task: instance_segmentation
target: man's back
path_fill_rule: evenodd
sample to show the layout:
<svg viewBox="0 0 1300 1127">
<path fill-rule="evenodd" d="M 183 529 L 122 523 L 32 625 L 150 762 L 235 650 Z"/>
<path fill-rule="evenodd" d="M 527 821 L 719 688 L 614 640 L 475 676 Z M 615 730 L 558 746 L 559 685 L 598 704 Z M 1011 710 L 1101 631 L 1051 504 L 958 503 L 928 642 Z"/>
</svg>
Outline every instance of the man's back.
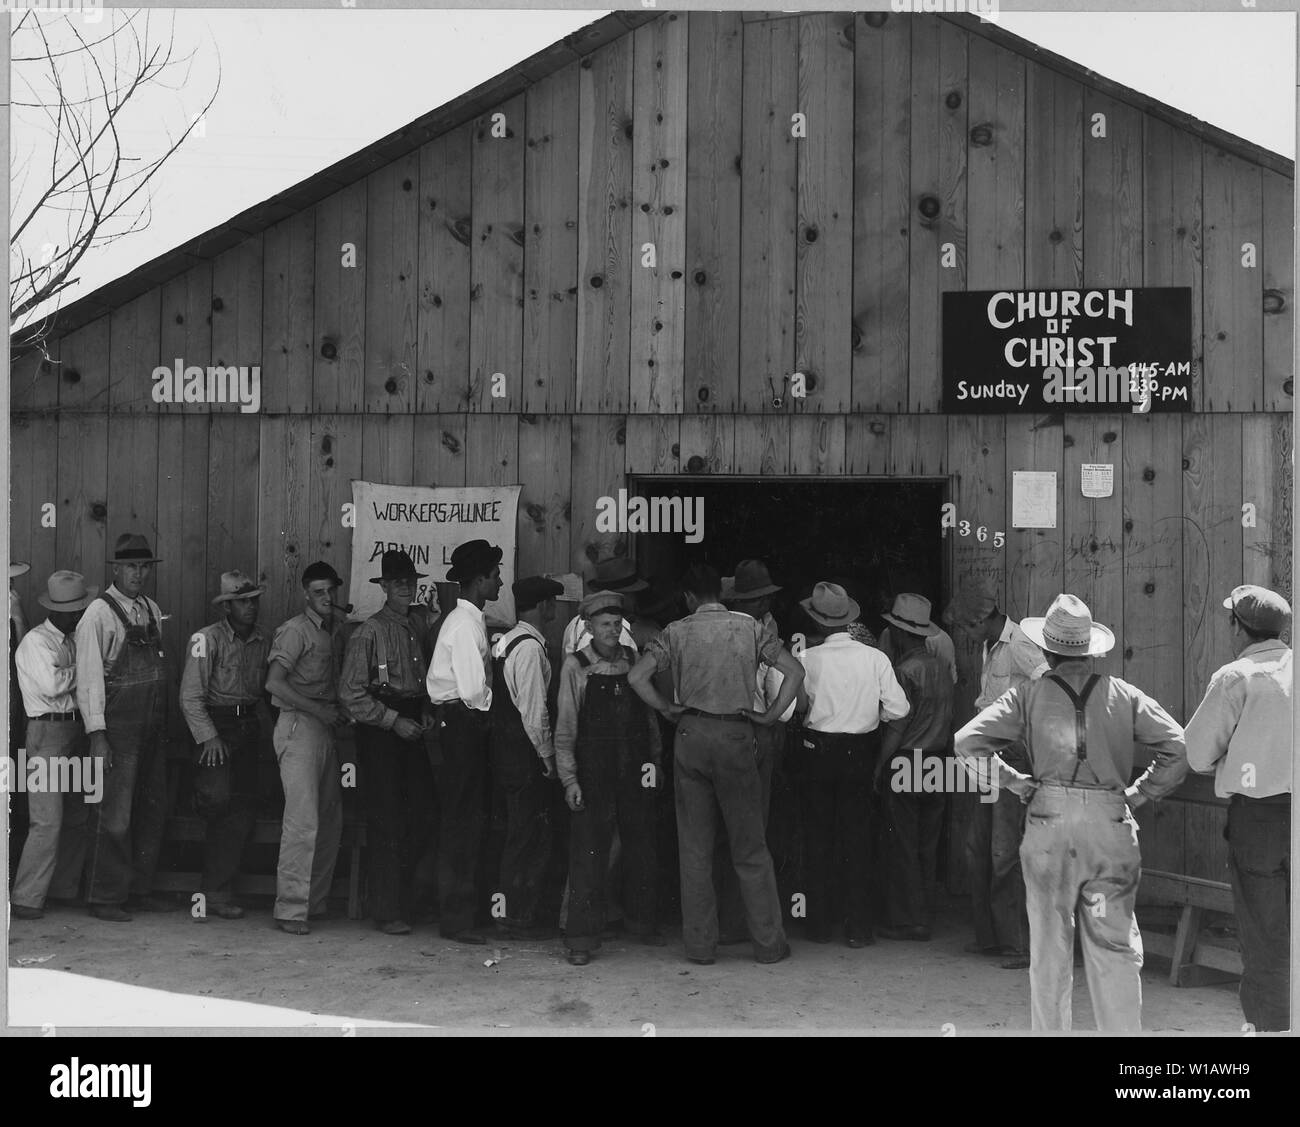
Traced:
<svg viewBox="0 0 1300 1127">
<path fill-rule="evenodd" d="M 781 650 L 779 639 L 765 632 L 761 624 L 748 615 L 728 610 L 719 604 L 704 604 L 686 618 L 670 623 L 645 651 L 655 655 L 658 668 L 671 667 L 677 701 L 687 707 L 718 714 L 732 714 L 752 706 L 758 666 L 762 661 L 775 664 Z"/>
</svg>

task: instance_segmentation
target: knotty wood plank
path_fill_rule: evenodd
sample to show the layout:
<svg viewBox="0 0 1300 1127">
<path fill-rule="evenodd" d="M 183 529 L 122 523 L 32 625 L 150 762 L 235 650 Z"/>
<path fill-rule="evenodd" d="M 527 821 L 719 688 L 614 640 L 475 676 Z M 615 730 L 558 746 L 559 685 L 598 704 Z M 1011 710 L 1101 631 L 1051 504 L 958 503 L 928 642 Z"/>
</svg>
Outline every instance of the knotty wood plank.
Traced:
<svg viewBox="0 0 1300 1127">
<path fill-rule="evenodd" d="M 363 409 L 365 390 L 365 313 L 367 257 L 367 185 L 363 179 L 322 200 L 316 207 L 313 378 L 313 408 L 318 412 L 356 412 Z"/>
<path fill-rule="evenodd" d="M 1294 406 L 1293 382 L 1294 376 L 1293 336 L 1294 330 L 1294 219 L 1294 181 L 1270 170 L 1262 170 L 1262 233 L 1261 256 L 1264 319 L 1263 338 L 1264 410 L 1291 412 Z"/>
<path fill-rule="evenodd" d="M 416 400 L 416 325 L 419 164 L 418 153 L 411 153 L 371 173 L 366 179 L 367 263 L 366 278 L 364 402 L 366 411 L 397 414 L 413 412 Z"/>
<path fill-rule="evenodd" d="M 685 473 L 729 474 L 734 472 L 734 417 L 719 415 L 690 415 L 681 417 L 680 470 Z"/>
<path fill-rule="evenodd" d="M 352 503 L 352 480 L 362 479 L 363 435 L 363 416 L 344 414 L 323 415 L 318 414 L 311 419 L 311 472 L 308 488 L 310 523 L 308 530 L 308 545 L 302 554 L 308 564 L 320 560 L 329 563 L 345 581 L 349 578 L 352 529 L 344 525 L 344 506 Z M 300 603 L 290 601 L 289 610 L 295 614 Z"/>
<path fill-rule="evenodd" d="M 439 487 L 456 488 L 466 486 L 466 414 L 442 414 L 417 420 L 415 431 L 414 478 L 416 484 Z M 567 461 L 567 450 L 557 450 L 556 456 Z"/>
<path fill-rule="evenodd" d="M 261 614 L 267 622 L 279 622 L 297 613 L 301 605 L 301 574 L 316 557 L 307 558 L 311 549 L 312 515 L 309 498 L 313 451 L 311 419 L 301 414 L 262 417 L 260 431 L 257 577 L 266 590 L 262 598 Z"/>
<path fill-rule="evenodd" d="M 1021 289 L 1024 283 L 1025 206 L 1025 58 L 982 37 L 970 37 L 970 69 L 967 282 L 971 289 Z"/>
<path fill-rule="evenodd" d="M 1291 415 L 1247 415 L 1242 417 L 1242 502 L 1254 504 L 1253 527 L 1242 526 L 1243 550 L 1242 582 L 1258 584 L 1280 592 L 1291 602 L 1292 588 L 1293 474 L 1291 462 L 1293 423 Z"/>
<path fill-rule="evenodd" d="M 206 369 L 211 362 L 212 320 L 212 263 L 206 260 L 161 286 L 161 340 L 159 365 L 174 367 L 179 360 L 182 368 L 193 365 Z M 184 404 L 156 403 L 152 408 L 160 414 L 179 414 L 185 411 Z M 262 405 L 266 407 L 271 389 L 269 380 L 263 377 L 261 388 Z M 300 409 L 307 409 L 311 400 L 306 400 Z M 190 406 L 189 413 L 203 409 Z"/>
<path fill-rule="evenodd" d="M 57 567 L 81 572 L 89 583 L 104 588 L 110 580 L 106 562 L 111 546 L 108 523 L 112 499 L 108 492 L 108 426 L 105 416 L 61 413 L 58 419 L 58 499 L 56 545 Z M 107 372 L 107 357 L 105 352 L 102 371 Z M 100 321 L 76 332 L 82 334 Z M 114 517 L 113 536 L 118 535 Z M 69 338 L 62 343 L 67 347 Z"/>
<path fill-rule="evenodd" d="M 153 373 L 159 362 L 161 295 L 160 289 L 154 288 L 114 310 L 110 316 L 109 402 L 110 410 L 117 412 L 147 411 L 156 417 L 152 395 L 154 386 Z"/>
<path fill-rule="evenodd" d="M 413 483 L 414 441 L 414 425 L 411 419 L 367 415 L 363 417 L 361 475 L 363 480 L 395 485 L 409 485 Z"/>
<path fill-rule="evenodd" d="M 770 413 L 765 415 L 739 415 L 734 418 L 734 471 L 739 474 L 781 475 L 791 473 L 791 434 L 794 418 Z"/>
<path fill-rule="evenodd" d="M 801 415 L 788 419 L 790 459 L 790 472 L 797 475 L 832 476 L 843 476 L 845 463 L 845 415 Z"/>
<path fill-rule="evenodd" d="M 67 334 L 60 339 L 57 366 L 60 410 L 105 410 L 109 409 L 110 339 L 110 317 L 104 316 Z"/>
<path fill-rule="evenodd" d="M 846 427 L 846 473 L 856 475 L 882 475 L 888 473 L 891 465 L 891 437 L 892 417 L 888 415 L 874 415 L 868 416 L 855 414 L 848 417 Z"/>
<path fill-rule="evenodd" d="M 1143 279 L 1143 120 L 1140 111 L 1088 89 L 1085 95 L 1083 152 L 1084 214 L 1083 243 L 1088 286 L 1104 287 L 1141 286 Z M 1105 137 L 1094 136 L 1104 125 Z"/>
<path fill-rule="evenodd" d="M 1034 63 L 1026 63 L 1026 263 L 1025 284 L 1031 288 L 1079 288 L 1083 282 L 1083 89 L 1078 83 Z"/>
<path fill-rule="evenodd" d="M 235 566 L 252 575 L 257 567 L 257 549 L 260 473 L 260 419 L 251 415 L 212 412 L 209 434 L 209 458 L 210 474 L 207 486 L 207 589 L 217 593 L 221 573 Z"/>
<path fill-rule="evenodd" d="M 518 479 L 523 485 L 519 506 L 517 535 L 518 573 L 521 577 L 548 573 L 563 573 L 569 570 L 571 470 L 568 455 L 571 443 L 571 420 L 565 415 L 522 415 L 518 427 Z M 662 416 L 635 416 L 639 418 L 658 418 Z"/>
<path fill-rule="evenodd" d="M 218 256 L 213 263 L 212 364 L 219 367 L 262 367 L 263 329 L 262 287 L 263 281 L 263 239 L 259 235 L 244 241 Z M 203 408 L 215 413 L 240 410 L 237 405 L 211 404 Z"/>
<path fill-rule="evenodd" d="M 628 416 L 625 440 L 625 466 L 627 474 L 676 474 L 679 470 L 680 420 L 678 416 L 659 414 L 651 415 L 642 414 Z"/>
<path fill-rule="evenodd" d="M 465 446 L 466 454 L 466 486 L 485 486 L 518 483 L 518 416 L 471 416 L 467 418 Z"/>
<path fill-rule="evenodd" d="M 66 566 L 57 562 L 58 521 L 62 515 L 59 497 L 58 419 L 53 416 L 15 414 L 10 416 L 10 458 L 11 480 L 10 517 L 10 560 L 29 562 L 32 568 L 26 577 L 15 580 L 14 587 L 22 598 L 26 622 L 29 628 L 43 619 L 47 613 L 36 600 L 44 592 L 47 578 L 54 570 Z M 88 583 L 99 585 L 98 579 L 87 575 Z M 52 512 L 47 512 L 46 505 L 53 505 Z"/>
<path fill-rule="evenodd" d="M 627 533 L 599 532 L 595 528 L 597 499 L 603 496 L 617 497 L 617 492 L 624 484 L 625 462 L 624 456 L 625 420 L 623 415 L 573 415 L 571 426 L 571 448 L 570 569 L 586 578 L 593 574 L 596 561 L 629 553 Z"/>
<path fill-rule="evenodd" d="M 314 325 L 315 215 L 314 209 L 307 209 L 267 229 L 265 233 L 263 273 L 264 347 L 261 381 L 262 409 L 268 412 L 310 412 L 313 403 L 312 388 Z"/>
</svg>

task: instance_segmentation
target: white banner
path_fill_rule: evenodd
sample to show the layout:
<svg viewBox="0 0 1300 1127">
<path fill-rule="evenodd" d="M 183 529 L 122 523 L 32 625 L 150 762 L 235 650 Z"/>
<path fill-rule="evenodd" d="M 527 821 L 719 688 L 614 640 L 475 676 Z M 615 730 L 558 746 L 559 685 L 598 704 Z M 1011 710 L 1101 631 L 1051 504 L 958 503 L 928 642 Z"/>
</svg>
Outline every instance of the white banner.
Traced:
<svg viewBox="0 0 1300 1127">
<path fill-rule="evenodd" d="M 379 610 L 385 600 L 381 586 L 368 580 L 380 577 L 382 556 L 386 550 L 405 550 L 426 578 L 418 581 L 415 602 L 429 603 L 436 583 L 445 582 L 454 548 L 465 542 L 481 538 L 502 549 L 500 597 L 483 608 L 487 619 L 513 625 L 515 620 L 511 585 L 515 578 L 516 516 L 521 486 L 442 488 L 400 486 L 356 480 L 352 482 L 355 525 L 353 529 L 349 600 L 353 605 L 352 619 L 365 619 Z"/>
</svg>

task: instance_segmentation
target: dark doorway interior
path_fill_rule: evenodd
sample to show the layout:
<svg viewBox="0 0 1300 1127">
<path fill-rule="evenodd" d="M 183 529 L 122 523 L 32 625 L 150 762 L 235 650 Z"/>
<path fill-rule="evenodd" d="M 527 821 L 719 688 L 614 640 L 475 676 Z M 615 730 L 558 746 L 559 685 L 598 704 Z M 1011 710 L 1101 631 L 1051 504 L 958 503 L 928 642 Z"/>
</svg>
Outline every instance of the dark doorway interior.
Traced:
<svg viewBox="0 0 1300 1127">
<path fill-rule="evenodd" d="M 932 600 L 936 617 L 943 606 L 942 540 L 939 520 L 945 485 L 934 481 L 848 481 L 678 478 L 669 480 L 642 479 L 629 491 L 647 497 L 677 495 L 704 500 L 703 541 L 688 545 L 681 534 L 643 533 L 637 536 L 637 557 L 644 574 L 677 577 L 693 562 L 705 562 L 730 576 L 741 559 L 761 558 L 767 561 L 775 582 L 786 587 L 774 600 L 773 612 L 785 638 L 802 627 L 798 600 L 808 596 L 819 579 L 840 582 L 862 606 L 864 624 L 878 633 L 895 592 L 914 591 Z"/>
</svg>

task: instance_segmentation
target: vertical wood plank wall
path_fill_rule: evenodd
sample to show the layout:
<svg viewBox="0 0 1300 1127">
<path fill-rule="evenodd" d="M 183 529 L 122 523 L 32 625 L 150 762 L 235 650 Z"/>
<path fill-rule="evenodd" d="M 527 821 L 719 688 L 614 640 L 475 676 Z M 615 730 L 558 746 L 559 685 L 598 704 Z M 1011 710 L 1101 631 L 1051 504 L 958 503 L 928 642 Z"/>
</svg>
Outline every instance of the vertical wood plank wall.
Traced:
<svg viewBox="0 0 1300 1127">
<path fill-rule="evenodd" d="M 1121 635 L 1104 668 L 1135 681 L 1185 720 L 1229 650 L 1218 600 L 1239 581 L 1291 590 L 1292 181 L 944 19 L 893 15 L 666 13 L 401 158 L 50 344 L 50 363 L 27 357 L 13 367 L 13 551 L 40 577 L 59 566 L 104 583 L 111 539 L 127 527 L 146 533 L 164 558 L 155 578 L 172 655 L 188 632 L 208 621 L 219 573 L 237 565 L 268 584 L 262 619 L 272 626 L 297 608 L 301 567 L 319 557 L 347 572 L 350 534 L 341 522 L 353 477 L 434 485 L 523 483 L 517 538 L 519 572 L 580 570 L 631 545 L 594 529 L 595 502 L 637 474 L 940 476 L 972 534 L 946 533 L 949 586 L 974 576 L 989 581 L 1013 616 L 1041 613 L 1054 593 L 1069 587 Z M 940 297 L 946 290 L 1184 285 L 1192 288 L 1196 415 L 945 416 L 938 413 Z M 261 365 L 262 410 L 153 403 L 151 369 L 180 358 L 185 365 Z M 1206 815 L 1165 803 L 1147 827 L 1149 865 L 1220 876 L 1203 846 Z M 1011 473 L 1025 468 L 1058 472 L 1058 528 L 1011 530 Z M 1112 497 L 1084 499 L 1078 477 L 1085 461 L 1115 465 Z M 970 714 L 980 654 L 960 645 L 959 719 Z M 19 582 L 29 620 L 39 620 L 35 581 Z M 807 376 L 807 398 L 789 395 L 794 372 Z"/>
</svg>

